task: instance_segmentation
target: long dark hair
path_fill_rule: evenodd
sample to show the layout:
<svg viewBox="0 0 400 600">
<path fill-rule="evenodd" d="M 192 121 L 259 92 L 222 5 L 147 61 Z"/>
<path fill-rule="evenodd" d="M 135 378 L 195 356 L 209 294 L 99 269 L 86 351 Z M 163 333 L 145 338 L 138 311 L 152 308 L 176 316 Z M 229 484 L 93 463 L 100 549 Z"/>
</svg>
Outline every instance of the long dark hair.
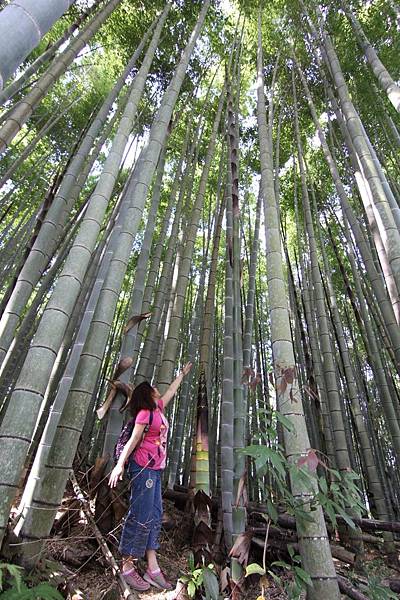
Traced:
<svg viewBox="0 0 400 600">
<path fill-rule="evenodd" d="M 132 418 L 135 419 L 140 410 L 145 409 L 149 410 L 153 410 L 156 408 L 153 397 L 154 390 L 150 383 L 145 381 L 136 386 L 132 393 L 131 399 L 129 403 L 129 410 Z"/>
</svg>

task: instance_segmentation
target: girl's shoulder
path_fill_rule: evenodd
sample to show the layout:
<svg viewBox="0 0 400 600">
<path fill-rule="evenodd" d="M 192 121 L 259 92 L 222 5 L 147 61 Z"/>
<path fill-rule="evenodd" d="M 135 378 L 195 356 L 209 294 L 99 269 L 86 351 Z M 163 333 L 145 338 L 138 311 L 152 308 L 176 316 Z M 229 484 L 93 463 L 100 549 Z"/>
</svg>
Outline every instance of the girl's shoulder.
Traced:
<svg viewBox="0 0 400 600">
<path fill-rule="evenodd" d="M 137 414 L 135 421 L 136 424 L 148 424 L 149 422 L 150 416 L 150 412 L 152 412 L 148 409 L 141 409 Z"/>
<path fill-rule="evenodd" d="M 158 405 L 153 410 L 147 409 L 141 409 L 137 414 L 135 421 L 135 423 L 140 424 L 149 424 L 151 417 L 150 413 L 153 413 L 153 419 L 156 414 L 160 412 L 163 413 L 164 409 L 164 403 L 162 399 L 158 399 Z"/>
</svg>

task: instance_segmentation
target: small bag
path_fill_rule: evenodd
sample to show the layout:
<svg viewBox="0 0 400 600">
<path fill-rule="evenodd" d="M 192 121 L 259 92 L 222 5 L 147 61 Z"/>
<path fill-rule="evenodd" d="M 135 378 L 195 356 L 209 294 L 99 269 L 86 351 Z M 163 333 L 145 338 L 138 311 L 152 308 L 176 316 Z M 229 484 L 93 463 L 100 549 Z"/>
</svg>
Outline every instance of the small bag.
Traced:
<svg viewBox="0 0 400 600">
<path fill-rule="evenodd" d="M 118 439 L 114 449 L 114 462 L 117 463 L 122 453 L 132 434 L 134 427 L 135 423 L 135 419 L 131 419 L 123 428 Z M 153 420 L 153 412 L 154 411 L 150 410 L 149 423 L 145 427 L 143 432 L 142 441 L 143 441 L 145 434 L 148 432 Z"/>
</svg>

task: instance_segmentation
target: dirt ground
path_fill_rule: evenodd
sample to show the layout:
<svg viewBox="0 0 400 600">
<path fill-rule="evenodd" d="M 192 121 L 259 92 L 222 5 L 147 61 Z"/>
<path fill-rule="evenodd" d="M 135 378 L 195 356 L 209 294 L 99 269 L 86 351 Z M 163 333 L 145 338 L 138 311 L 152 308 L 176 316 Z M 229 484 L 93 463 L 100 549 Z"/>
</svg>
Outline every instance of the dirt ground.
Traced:
<svg viewBox="0 0 400 600">
<path fill-rule="evenodd" d="M 87 566 L 76 573 L 71 582 L 69 598 L 72 600 L 118 600 L 123 597 L 119 594 L 117 584 L 111 570 L 108 566 L 104 566 L 103 560 L 98 554 L 98 558 L 93 558 Z M 173 540 L 168 532 L 163 532 L 159 557 L 159 562 L 163 571 L 171 582 L 175 584 L 178 578 L 184 573 L 187 568 L 187 554 L 190 550 L 181 549 L 177 551 Z M 152 588 L 149 591 L 138 594 L 138 598 L 152 600 L 168 600 L 167 592 L 156 591 Z M 145 571 L 145 563 L 139 563 L 139 568 Z"/>
<path fill-rule="evenodd" d="M 52 539 L 47 545 L 48 558 L 60 567 L 60 579 L 67 582 L 64 588 L 64 595 L 67 600 L 122 600 L 116 579 L 96 542 L 90 529 L 83 518 L 79 523 L 75 523 L 67 538 Z M 167 578 L 175 585 L 180 577 L 188 572 L 188 559 L 190 554 L 191 526 L 191 516 L 176 509 L 173 504 L 167 501 L 167 512 L 174 525 L 162 530 L 160 542 L 159 563 Z M 378 548 L 367 547 L 365 564 L 368 577 L 379 586 L 383 580 L 392 578 L 399 579 L 399 573 L 386 567 Z M 264 578 L 264 600 L 287 600 L 288 596 L 272 577 Z M 141 600 L 184 600 L 182 595 L 177 596 L 176 592 L 162 592 L 153 588 L 136 596 Z M 245 594 L 246 600 L 256 600 L 261 594 L 260 578 L 255 575 L 247 581 L 248 585 Z M 335 561 L 338 573 L 357 583 L 366 584 L 366 578 L 358 578 L 342 563 Z M 108 544 L 118 561 L 118 531 L 115 536 L 108 536 Z M 290 575 L 279 573 L 284 584 Z M 139 562 L 139 570 L 145 571 L 145 563 Z M 249 562 L 258 561 L 257 556 L 253 556 Z M 377 589 L 377 595 L 370 596 L 381 598 Z M 229 600 L 229 592 L 224 597 Z"/>
<path fill-rule="evenodd" d="M 67 537 L 54 538 L 47 543 L 47 552 L 48 558 L 61 567 L 63 579 L 67 581 L 64 594 L 68 600 L 122 600 L 116 580 L 110 567 L 97 546 L 89 528 L 83 519 L 78 523 L 74 524 Z M 190 546 L 192 517 L 175 508 L 172 502 L 164 501 L 164 508 L 175 526 L 161 532 L 159 556 L 159 563 L 167 578 L 176 586 L 179 577 L 188 572 L 188 559 L 191 552 Z M 153 588 L 136 596 L 142 600 L 180 600 L 182 595 L 177 596 L 174 592 L 159 591 Z M 115 538 L 109 536 L 107 542 L 118 562 L 118 531 Z M 250 600 L 256 600 L 260 593 L 259 585 L 255 585 L 248 590 L 249 594 L 245 596 Z M 279 598 L 284 598 L 284 596 L 273 594 L 271 589 L 271 594 L 265 596 L 267 600 Z M 139 570 L 144 571 L 146 567 L 145 562 L 139 561 Z"/>
</svg>

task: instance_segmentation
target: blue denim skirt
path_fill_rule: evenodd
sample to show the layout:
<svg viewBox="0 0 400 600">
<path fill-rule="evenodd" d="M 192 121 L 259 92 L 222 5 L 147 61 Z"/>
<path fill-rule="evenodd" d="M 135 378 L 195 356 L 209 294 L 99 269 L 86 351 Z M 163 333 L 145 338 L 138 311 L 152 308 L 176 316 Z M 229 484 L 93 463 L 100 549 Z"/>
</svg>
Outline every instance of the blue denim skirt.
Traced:
<svg viewBox="0 0 400 600">
<path fill-rule="evenodd" d="M 142 467 L 131 459 L 128 464 L 127 473 L 131 483 L 130 506 L 124 522 L 119 548 L 121 555 L 142 558 L 145 554 L 146 550 L 159 548 L 159 536 L 161 528 L 163 511 L 162 506 L 161 479 L 163 471 Z"/>
</svg>

